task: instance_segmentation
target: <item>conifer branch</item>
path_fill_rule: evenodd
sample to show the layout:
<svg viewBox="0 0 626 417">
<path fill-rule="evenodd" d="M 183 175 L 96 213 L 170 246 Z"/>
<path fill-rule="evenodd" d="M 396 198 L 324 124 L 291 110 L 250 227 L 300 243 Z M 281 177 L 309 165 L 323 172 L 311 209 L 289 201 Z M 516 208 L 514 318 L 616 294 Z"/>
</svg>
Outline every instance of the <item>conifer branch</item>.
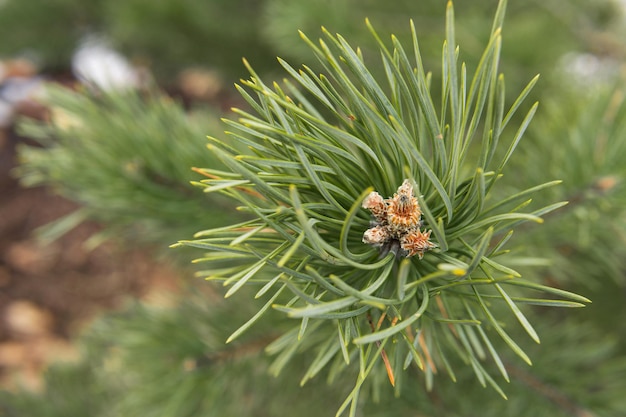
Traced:
<svg viewBox="0 0 626 417">
<path fill-rule="evenodd" d="M 493 195 L 538 106 L 534 103 L 522 118 L 513 137 L 504 133 L 536 79 L 523 91 L 507 112 L 503 101 L 504 81 L 498 70 L 505 2 L 501 0 L 494 20 L 492 33 L 474 76 L 466 77 L 455 40 L 453 3 L 447 3 L 441 97 L 434 98 L 412 25 L 412 57 L 393 35 L 391 50 L 368 21 L 368 27 L 378 45 L 386 77 L 379 79 L 369 71 L 361 50 L 352 48 L 345 38 L 325 31 L 318 44 L 301 34 L 325 71 L 320 75 L 305 65 L 299 70 L 280 60 L 290 79 L 281 84 L 264 82 L 246 61 L 251 78 L 237 87 L 250 108 L 235 110 L 239 120 L 226 120 L 233 143 L 212 139 L 210 149 L 227 170 L 205 169 L 207 178 L 197 183 L 209 192 L 219 192 L 237 200 L 251 217 L 250 221 L 201 232 L 196 239 L 178 243 L 209 250 L 199 262 L 206 266 L 202 276 L 228 285 L 227 297 L 247 286 L 260 285 L 262 293 L 276 291 L 268 303 L 228 340 L 248 329 L 270 306 L 300 323 L 267 347 L 277 357 L 272 369 L 278 373 L 296 352 L 316 351 L 304 382 L 329 365 L 333 374 L 349 370 L 352 356 L 361 358 L 355 388 L 340 408 L 353 414 L 365 376 L 384 373 L 394 386 L 403 370 L 413 362 L 430 378 L 442 365 L 450 371 L 448 355 L 458 356 L 472 367 L 479 381 L 506 395 L 483 366 L 483 349 L 501 366 L 501 361 L 488 336 L 492 329 L 512 351 L 528 363 L 532 361 L 501 323 L 506 310 L 534 341 L 540 340 L 519 304 L 583 307 L 586 298 L 526 281 L 498 255 L 508 238 L 498 241 L 498 252 L 490 249 L 493 235 L 510 236 L 511 230 L 526 222 L 542 223 L 542 217 L 564 204 L 555 202 L 527 212 L 528 196 L 557 182 L 523 189 L 502 199 Z M 514 288 L 555 294 L 564 299 L 556 300 L 508 295 Z M 504 367 L 498 366 L 504 380 L 509 380 Z M 251 151 L 245 155 L 236 150 L 245 146 Z M 456 289 L 455 283 L 466 285 L 467 291 Z"/>
</svg>

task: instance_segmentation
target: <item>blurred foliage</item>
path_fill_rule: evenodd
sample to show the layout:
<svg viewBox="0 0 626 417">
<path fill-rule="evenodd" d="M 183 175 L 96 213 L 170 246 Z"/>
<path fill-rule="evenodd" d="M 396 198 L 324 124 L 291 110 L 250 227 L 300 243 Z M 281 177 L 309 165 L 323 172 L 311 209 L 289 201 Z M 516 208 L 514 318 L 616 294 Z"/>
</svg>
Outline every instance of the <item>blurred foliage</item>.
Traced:
<svg viewBox="0 0 626 417">
<path fill-rule="evenodd" d="M 517 184 L 528 181 L 537 181 L 546 173 L 564 180 L 562 186 L 545 192 L 542 199 L 561 198 L 569 201 L 569 205 L 548 219 L 546 228 L 534 228 L 528 234 L 533 243 L 529 249 L 537 255 L 543 254 L 554 263 L 548 275 L 566 285 L 574 284 L 598 290 L 612 283 L 622 286 L 626 285 L 626 280 L 623 274 L 626 269 L 626 212 L 626 166 L 623 159 L 626 154 L 626 89 L 623 82 L 616 85 L 611 83 L 574 97 L 566 93 L 547 102 L 543 113 L 531 130 L 528 144 L 523 148 L 524 156 L 521 163 L 544 168 L 540 170 L 534 170 L 518 165 L 517 170 L 528 172 L 524 177 L 513 179 Z M 573 271 L 569 265 L 572 259 L 576 259 L 577 270 Z"/>
<path fill-rule="evenodd" d="M 37 139 L 42 146 L 21 145 L 18 150 L 21 166 L 15 171 L 24 186 L 46 185 L 61 195 L 79 203 L 83 208 L 47 228 L 48 235 L 54 237 L 87 217 L 107 224 L 106 234 L 126 237 L 145 242 L 160 242 L 164 246 L 183 235 L 192 236 L 195 231 L 195 223 L 219 225 L 226 218 L 232 218 L 232 206 L 223 199 L 215 198 L 207 199 L 189 184 L 191 180 L 201 176 L 191 170 L 193 166 L 207 165 L 207 156 L 198 151 L 206 144 L 205 132 L 216 130 L 217 120 L 210 111 L 187 112 L 171 98 L 156 92 L 141 93 L 129 91 L 122 93 L 73 92 L 64 88 L 50 86 L 43 101 L 50 106 L 50 123 L 28 122 L 21 124 L 21 130 L 25 136 Z M 216 159 L 211 164 L 221 166 Z"/>
<path fill-rule="evenodd" d="M 339 32 L 355 45 L 366 48 L 375 46 L 362 23 L 367 16 L 381 33 L 394 33 L 404 42 L 410 35 L 407 30 L 409 17 L 414 19 L 425 57 L 439 56 L 443 22 L 439 14 L 445 3 L 441 0 L 412 1 L 400 0 L 391 4 L 381 0 L 312 0 L 304 2 L 287 0 L 100 0 L 85 2 L 77 0 L 30 1 L 4 0 L 0 5 L 0 56 L 30 51 L 39 56 L 45 66 L 69 65 L 69 54 L 83 36 L 92 33 L 103 35 L 134 60 L 147 64 L 162 81 L 171 81 L 182 68 L 199 66 L 217 69 L 228 82 L 235 81 L 245 74 L 240 58 L 245 56 L 261 74 L 278 68 L 274 56 L 280 56 L 296 64 L 310 61 L 310 51 L 298 40 L 297 31 L 301 30 L 316 39 L 322 25 L 332 33 Z M 506 47 L 503 54 L 502 67 L 513 90 L 517 90 L 538 72 L 557 84 L 560 79 L 554 65 L 568 52 L 587 53 L 622 58 L 626 55 L 624 36 L 624 9 L 618 5 L 618 0 L 534 0 L 530 1 L 512 1 L 508 11 L 504 36 Z M 481 0 L 457 3 L 457 14 L 465 18 L 457 30 L 467 55 L 477 60 L 489 35 L 489 25 L 485 25 L 495 8 L 497 0 Z M 426 69 L 438 73 L 439 61 L 426 61 Z M 470 59 L 468 63 L 470 71 L 477 62 Z"/>
<path fill-rule="evenodd" d="M 299 355 L 278 379 L 268 373 L 270 362 L 258 347 L 263 346 L 281 330 L 281 323 L 271 319 L 262 322 L 238 341 L 228 345 L 222 343 L 231 331 L 229 323 L 244 321 L 257 308 L 255 304 L 230 303 L 191 287 L 184 294 L 184 300 L 176 310 L 135 303 L 124 311 L 98 320 L 81 338 L 82 360 L 78 363 L 53 365 L 46 374 L 46 389 L 42 394 L 0 392 L 0 415 L 8 417 L 36 416 L 41 417 L 108 417 L 132 415 L 148 416 L 209 417 L 235 416 L 280 417 L 295 415 L 306 417 L 332 416 L 353 383 L 349 376 L 336 376 L 333 385 L 326 385 L 324 373 L 301 387 L 294 383 L 306 373 L 307 358 Z M 543 310 L 536 310 L 534 319 L 543 344 L 531 347 L 530 352 L 536 364 L 531 370 L 519 364 L 512 355 L 505 352 L 503 360 L 513 380 L 504 389 L 510 399 L 504 400 L 476 383 L 473 371 L 460 369 L 454 383 L 445 375 L 436 375 L 438 381 L 429 393 L 419 378 L 406 378 L 402 395 L 395 399 L 385 378 L 365 385 L 357 415 L 371 417 L 402 416 L 488 417 L 542 415 L 553 417 L 613 417 L 623 415 L 626 405 L 623 393 L 626 388 L 626 357 L 620 354 L 619 341 L 592 323 L 581 319 L 585 312 L 566 320 Z"/>
<path fill-rule="evenodd" d="M 571 1 L 553 0 L 509 1 L 503 34 L 504 45 L 500 69 L 506 76 L 510 91 L 518 91 L 538 72 L 544 78 L 542 89 L 534 94 L 549 95 L 551 90 L 546 85 L 561 82 L 556 65 L 567 52 L 600 52 L 623 57 L 626 52 L 626 44 L 622 37 L 624 13 L 613 0 L 575 0 Z M 410 18 L 414 20 L 427 70 L 437 74 L 442 63 L 438 59 L 441 47 L 439 40 L 443 34 L 444 26 L 440 14 L 445 2 L 440 0 L 426 1 L 403 0 L 394 2 L 392 7 L 386 2 L 378 0 L 314 0 L 303 2 L 284 0 L 268 0 L 263 33 L 281 57 L 308 60 L 310 52 L 293 34 L 300 29 L 313 39 L 323 24 L 331 33 L 339 33 L 353 44 L 367 50 L 376 46 L 362 23 L 367 16 L 380 33 L 394 33 L 402 42 L 410 38 L 406 21 Z M 495 10 L 496 0 L 455 2 L 455 13 L 463 18 L 457 29 L 457 38 L 462 40 L 462 52 L 467 58 L 468 69 L 472 72 L 489 37 L 489 25 L 485 23 Z M 332 14 L 325 13 L 332 8 Z"/>
<path fill-rule="evenodd" d="M 246 74 L 240 59 L 244 56 L 266 68 L 271 68 L 276 62 L 274 57 L 275 53 L 259 34 L 261 22 L 258 18 L 264 3 L 256 0 L 127 0 L 105 2 L 103 12 L 106 23 L 106 33 L 115 45 L 134 58 L 147 62 L 149 67 L 161 78 L 171 77 L 183 68 L 200 66 L 215 68 L 229 81 L 235 80 Z"/>
<path fill-rule="evenodd" d="M 613 335 L 619 340 L 624 355 L 626 332 L 623 321 L 626 310 L 623 300 L 626 293 L 626 166 L 622 161 L 626 152 L 626 84 L 623 78 L 617 82 L 595 82 L 594 87 L 563 92 L 547 101 L 544 111 L 530 130 L 528 141 L 521 149 L 524 156 L 517 161 L 517 170 L 525 174 L 507 180 L 517 185 L 531 181 L 537 181 L 547 172 L 564 180 L 562 186 L 547 190 L 538 196 L 543 202 L 556 198 L 568 200 L 570 204 L 547 218 L 544 227 L 526 229 L 521 237 L 526 252 L 549 261 L 543 268 L 542 276 L 545 282 L 580 291 L 593 301 L 587 310 L 587 319 L 595 321 L 596 326 Z"/>
<path fill-rule="evenodd" d="M 120 394 L 116 387 L 104 384 L 96 379 L 94 366 L 101 363 L 90 358 L 77 364 L 63 363 L 54 364 L 47 370 L 44 381 L 45 383 L 43 392 L 32 392 L 25 390 L 15 394 L 0 390 L 0 415 L 4 417 L 19 417 L 26 416 L 49 417 L 92 416 L 113 416 L 106 412 L 112 402 L 117 400 L 116 395 Z"/>
<path fill-rule="evenodd" d="M 79 417 L 147 416 L 208 417 L 237 416 L 278 417 L 294 414 L 313 417 L 337 407 L 347 390 L 328 387 L 321 379 L 303 387 L 271 376 L 268 372 L 269 361 L 262 348 L 280 329 L 270 320 L 233 344 L 225 345 L 224 340 L 232 332 L 229 323 L 243 321 L 254 312 L 255 304 L 228 306 L 220 297 L 189 288 L 180 306 L 175 310 L 136 304 L 131 305 L 123 312 L 111 315 L 94 323 L 81 340 L 83 359 L 80 363 L 55 365 L 47 373 L 47 390 L 41 395 L 23 393 L 16 395 L 0 392 L 0 415 L 9 417 L 31 415 L 41 417 Z M 294 360 L 293 375 L 304 372 L 305 368 Z M 269 398 L 299 399 L 295 401 L 268 401 Z"/>
<path fill-rule="evenodd" d="M 81 37 L 91 32 L 100 30 L 102 23 L 101 9 L 102 0 L 79 1 L 73 0 L 31 0 L 27 1 L 13 0 L 0 1 L 0 59 L 12 55 L 25 55 L 48 69 L 67 69 L 70 63 L 72 55 Z"/>
</svg>

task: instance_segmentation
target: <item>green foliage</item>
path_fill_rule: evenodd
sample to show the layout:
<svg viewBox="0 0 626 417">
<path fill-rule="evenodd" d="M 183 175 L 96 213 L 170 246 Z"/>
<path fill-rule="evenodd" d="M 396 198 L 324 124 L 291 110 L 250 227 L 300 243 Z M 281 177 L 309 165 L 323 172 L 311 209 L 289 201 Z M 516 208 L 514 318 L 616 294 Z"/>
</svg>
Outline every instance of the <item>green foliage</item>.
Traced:
<svg viewBox="0 0 626 417">
<path fill-rule="evenodd" d="M 426 59 L 437 56 L 444 27 L 439 19 L 442 1 L 437 0 L 395 1 L 392 7 L 379 0 L 314 0 L 303 2 L 284 0 L 233 0 L 131 0 L 127 1 L 103 0 L 85 2 L 78 0 L 27 1 L 7 0 L 0 5 L 0 56 L 32 51 L 48 66 L 68 66 L 70 55 L 82 36 L 95 33 L 103 35 L 135 60 L 147 63 L 160 79 L 168 82 L 183 68 L 189 66 L 207 66 L 217 69 L 225 79 L 234 81 L 243 75 L 239 58 L 245 55 L 260 73 L 276 70 L 274 56 L 279 55 L 292 61 L 307 62 L 309 49 L 293 36 L 299 30 L 316 35 L 322 25 L 334 33 L 340 33 L 362 48 L 377 47 L 361 21 L 369 17 L 381 33 L 394 32 L 404 43 L 411 35 L 405 22 L 408 16 L 414 19 Z M 623 13 L 614 0 L 549 0 L 545 1 L 513 2 L 509 11 L 511 17 L 507 26 L 507 51 L 501 62 L 509 83 L 517 89 L 526 83 L 527 74 L 540 72 L 552 84 L 561 82 L 554 65 L 569 51 L 581 51 L 616 57 L 622 56 L 626 47 L 623 41 L 622 24 Z M 485 43 L 490 37 L 489 26 L 484 24 L 497 4 L 495 0 L 459 2 L 456 11 L 465 17 L 457 36 L 463 40 L 469 68 L 474 67 Z M 440 63 L 427 61 L 429 68 Z M 544 80 L 544 94 L 550 90 Z"/>
<path fill-rule="evenodd" d="M 29 393 L 11 394 L 0 392 L 0 414 L 9 416 L 34 415 L 45 417 L 72 416 L 106 417 L 139 415 L 144 416 L 211 417 L 252 415 L 262 417 L 280 417 L 293 413 L 306 417 L 313 417 L 337 407 L 345 390 L 333 388 L 320 381 L 304 388 L 270 376 L 267 371 L 269 362 L 262 349 L 280 330 L 271 323 L 256 328 L 236 343 L 225 345 L 224 341 L 231 329 L 222 323 L 242 320 L 253 311 L 254 305 L 243 306 L 226 304 L 213 296 L 196 290 L 184 291 L 185 299 L 175 310 L 137 304 L 97 322 L 81 338 L 84 359 L 78 364 L 58 365 L 47 371 L 48 390 L 40 397 Z M 268 398 L 297 398 L 296 402 L 268 401 Z M 305 369 L 294 362 L 292 372 L 296 375 Z M 207 297 L 214 301 L 207 304 Z"/>
<path fill-rule="evenodd" d="M 545 227 L 528 229 L 523 243 L 528 254 L 548 260 L 541 268 L 542 280 L 582 291 L 594 302 L 587 311 L 586 317 L 595 321 L 597 327 L 621 340 L 626 339 L 626 330 L 622 324 L 622 318 L 626 312 L 622 299 L 611 295 L 623 293 L 626 282 L 624 278 L 626 253 L 624 243 L 626 239 L 626 189 L 623 184 L 626 174 L 623 158 L 626 144 L 626 95 L 622 78 L 618 83 L 611 82 L 591 90 L 582 89 L 555 97 L 547 103 L 545 112 L 530 131 L 529 146 L 515 165 L 525 173 L 524 177 L 509 178 L 509 182 L 518 185 L 522 182 L 536 180 L 540 173 L 527 167 L 545 167 L 542 171 L 566 179 L 561 187 L 552 188 L 537 196 L 539 200 L 566 199 L 571 202 L 566 208 L 549 217 Z"/>
<path fill-rule="evenodd" d="M 207 0 L 131 0 L 127 1 L 101 0 L 84 2 L 79 0 L 34 0 L 26 2 L 15 0 L 0 2 L 0 56 L 20 54 L 32 54 L 45 68 L 68 69 L 72 54 L 84 35 L 96 34 L 102 35 L 134 60 L 147 64 L 159 78 L 165 81 L 171 81 L 181 69 L 192 66 L 216 67 L 227 80 L 235 80 L 244 75 L 240 58 L 245 55 L 267 68 L 275 67 L 274 54 L 259 35 L 261 22 L 259 18 L 263 2 L 248 0 Z"/>
<path fill-rule="evenodd" d="M 611 280 L 617 280 L 619 285 L 624 285 L 625 252 L 623 244 L 626 234 L 626 226 L 623 208 L 626 203 L 626 189 L 624 185 L 626 174 L 623 157 L 626 152 L 626 92 L 623 86 L 611 84 L 573 98 L 567 94 L 559 102 L 554 99 L 550 102 L 544 116 L 531 132 L 532 147 L 528 148 L 522 161 L 546 167 L 545 172 L 565 179 L 563 186 L 548 191 L 541 197 L 545 200 L 555 198 L 570 200 L 570 206 L 556 214 L 547 227 L 535 230 L 528 236 L 533 242 L 531 250 L 550 259 L 553 265 L 546 273 L 562 282 L 573 282 L 583 287 L 600 289 Z M 573 271 L 569 265 L 573 256 L 576 260 L 577 271 Z M 527 173 L 531 180 L 539 176 L 537 171 Z"/>
<path fill-rule="evenodd" d="M 501 63 L 502 70 L 507 76 L 507 82 L 514 92 L 523 87 L 529 74 L 541 73 L 543 78 L 542 88 L 534 93 L 544 98 L 551 94 L 553 87 L 563 82 L 557 63 L 567 53 L 573 51 L 596 53 L 617 57 L 622 56 L 626 46 L 621 31 L 623 14 L 616 2 L 609 0 L 576 0 L 570 1 L 549 0 L 545 1 L 512 1 L 507 10 L 506 41 L 507 47 L 502 56 Z M 408 16 L 414 20 L 426 66 L 436 69 L 439 64 L 440 40 L 445 29 L 440 18 L 442 1 L 395 1 L 392 8 L 387 3 L 376 0 L 313 0 L 305 2 L 295 2 L 287 0 L 267 0 L 264 18 L 263 34 L 280 56 L 307 63 L 309 48 L 292 36 L 298 29 L 310 35 L 319 33 L 321 24 L 333 33 L 340 33 L 354 44 L 365 49 L 378 47 L 361 22 L 368 17 L 380 33 L 394 33 L 402 41 L 410 41 L 411 34 L 405 22 Z M 483 47 L 490 37 L 490 27 L 485 23 L 498 3 L 494 0 L 459 2 L 455 6 L 457 15 L 463 16 L 463 23 L 457 27 L 457 39 L 463 39 L 463 51 L 469 68 L 475 68 L 481 55 Z M 368 60 L 368 69 L 376 72 L 378 65 L 372 60 Z M 331 15 L 325 12 L 330 8 L 334 11 Z"/>
<path fill-rule="evenodd" d="M 189 181 L 195 176 L 190 167 L 206 164 L 207 159 L 198 152 L 198 147 L 202 146 L 204 133 L 215 125 L 215 119 L 209 114 L 188 115 L 179 104 L 166 96 L 156 93 L 142 94 L 133 92 L 115 93 L 79 93 L 52 86 L 45 101 L 51 106 L 52 123 L 48 124 L 34 122 L 22 124 L 23 133 L 29 137 L 37 138 L 45 147 L 23 145 L 19 149 L 19 157 L 22 163 L 17 172 L 25 186 L 46 185 L 65 197 L 77 202 L 84 206 L 78 211 L 47 229 L 51 237 L 63 232 L 86 217 L 106 223 L 110 227 L 105 233 L 121 233 L 145 242 L 173 241 L 182 234 L 192 235 L 194 222 L 219 225 L 232 207 L 222 199 L 214 198 L 208 200 L 195 192 Z"/>
<path fill-rule="evenodd" d="M 541 183 L 505 197 L 491 195 L 538 106 L 531 106 L 519 127 L 509 133 L 507 126 L 537 79 L 533 80 L 509 107 L 505 106 L 504 78 L 497 73 L 505 2 L 499 4 L 490 39 L 474 75 L 469 76 L 456 48 L 453 7 L 448 4 L 442 63 L 441 109 L 436 109 L 413 25 L 411 46 L 407 51 L 393 35 L 391 50 L 370 26 L 370 30 L 380 49 L 385 78 L 378 81 L 369 71 L 361 50 L 351 48 L 343 37 L 325 32 L 318 46 L 302 35 L 324 68 L 324 74 L 318 75 L 306 66 L 297 71 L 283 60 L 279 61 L 291 78 L 282 84 L 266 85 L 249 66 L 252 77 L 238 88 L 252 110 L 237 110 L 238 121 L 226 120 L 232 140 L 252 149 L 246 156 L 215 138 L 210 148 L 229 170 L 203 169 L 209 178 L 198 183 L 208 192 L 220 192 L 237 200 L 254 219 L 197 233 L 198 239 L 180 243 L 210 251 L 199 262 L 205 267 L 200 275 L 230 287 L 227 298 L 246 286 L 259 287 L 256 297 L 274 293 L 262 309 L 228 339 L 234 340 L 272 306 L 300 323 L 266 348 L 277 357 L 271 369 L 278 373 L 296 352 L 315 352 L 302 384 L 327 366 L 331 375 L 358 368 L 355 386 L 338 412 L 356 413 L 360 389 L 366 379 L 387 374 L 397 393 L 402 391 L 400 374 L 413 364 L 423 372 L 429 389 L 436 369 L 445 369 L 455 379 L 451 356 L 460 359 L 473 369 L 479 381 L 505 394 L 482 364 L 489 357 L 505 381 L 510 378 L 490 337 L 495 332 L 513 352 L 530 364 L 530 358 L 502 326 L 502 319 L 510 314 L 535 342 L 540 339 L 518 304 L 576 307 L 587 301 L 584 297 L 524 280 L 507 263 L 505 246 L 516 226 L 527 221 L 541 222 L 541 216 L 564 205 L 558 202 L 530 209 L 528 196 L 557 182 Z M 384 253 L 362 243 L 363 233 L 370 225 L 370 216 L 360 205 L 373 189 L 389 197 L 406 177 L 413 183 L 425 225 L 439 247 L 420 259 L 403 257 L 398 250 Z M 558 299 L 535 297 L 536 290 L 554 294 Z"/>
<path fill-rule="evenodd" d="M 39 393 L 30 392 L 26 390 L 12 394 L 6 391 L 0 391 L 0 414 L 4 417 L 18 417 L 26 415 L 44 417 L 93 416 L 110 416 L 106 412 L 111 402 L 115 400 L 114 393 L 116 393 L 113 386 L 109 386 L 95 378 L 94 363 L 82 362 L 78 364 L 60 363 L 52 365 L 47 371 L 45 377 L 45 388 L 43 392 Z"/>
<path fill-rule="evenodd" d="M 115 45 L 131 56 L 149 61 L 151 67 L 162 78 L 169 79 L 182 69 L 191 66 L 201 66 L 217 68 L 229 80 L 235 80 L 244 75 L 241 65 L 241 56 L 247 56 L 265 67 L 275 66 L 273 59 L 274 54 L 258 34 L 260 22 L 258 18 L 263 2 L 251 0 L 215 0 L 209 1 L 187 0 L 131 0 L 127 1 L 109 1 L 104 4 L 103 12 L 107 23 L 107 32 Z"/>
<path fill-rule="evenodd" d="M 351 387 L 349 375 L 337 376 L 332 387 L 319 378 L 309 381 L 303 388 L 288 381 L 307 374 L 307 355 L 297 355 L 279 379 L 268 375 L 269 360 L 261 349 L 287 326 L 275 317 L 261 322 L 235 342 L 224 346 L 223 341 L 231 331 L 229 323 L 241 321 L 254 312 L 257 303 L 234 303 L 217 299 L 213 295 L 190 288 L 178 309 L 171 309 L 135 304 L 123 311 L 98 320 L 80 340 L 84 359 L 78 364 L 58 364 L 47 370 L 46 392 L 39 394 L 0 392 L 0 412 L 8 417 L 30 415 L 46 417 L 75 416 L 106 417 L 125 415 L 160 416 L 164 415 L 197 416 L 251 415 L 265 417 L 281 417 L 294 414 L 305 417 L 332 415 Z M 599 417 L 612 417 L 623 414 L 626 407 L 622 393 L 626 387 L 626 363 L 619 353 L 619 341 L 594 324 L 576 317 L 565 319 L 544 309 L 530 312 L 542 336 L 542 344 L 529 347 L 529 352 L 536 360 L 532 370 L 516 364 L 512 352 L 502 351 L 502 359 L 511 375 L 511 383 L 505 387 L 510 399 L 493 398 L 477 383 L 470 367 L 458 367 L 456 384 L 437 383 L 429 393 L 418 378 L 405 377 L 402 396 L 396 398 L 383 389 L 376 398 L 374 385 L 387 386 L 386 378 L 366 382 L 357 415 L 372 417 L 430 415 L 469 417 L 477 410 L 486 417 L 496 416 L 521 417 L 529 414 L 554 416 L 591 415 Z"/>
<path fill-rule="evenodd" d="M 543 310 L 530 315 L 537 324 L 537 331 L 542 334 L 542 344 L 529 347 L 529 353 L 536 359 L 532 369 L 519 366 L 507 352 L 503 352 L 502 358 L 511 377 L 511 382 L 506 387 L 508 401 L 488 396 L 488 392 L 472 381 L 474 377 L 469 369 L 459 369 L 456 384 L 437 383 L 430 394 L 420 393 L 422 386 L 413 380 L 407 379 L 406 394 L 396 400 L 387 399 L 368 407 L 367 416 L 403 415 L 411 416 L 410 410 L 418 410 L 425 415 L 439 415 L 449 417 L 467 417 L 477 415 L 488 417 L 542 415 L 557 417 L 583 416 L 610 417 L 622 415 L 626 410 L 626 404 L 622 394 L 626 386 L 626 362 L 620 352 L 619 342 L 594 324 L 578 317 L 566 320 L 556 314 L 551 314 Z"/>
<path fill-rule="evenodd" d="M 32 55 L 46 67 L 51 68 L 67 68 L 79 38 L 90 31 L 97 30 L 101 23 L 99 13 L 101 0 L 84 2 L 72 0 L 33 0 L 26 2 L 18 0 L 7 0 L 0 3 L 0 57 L 24 53 Z"/>
</svg>

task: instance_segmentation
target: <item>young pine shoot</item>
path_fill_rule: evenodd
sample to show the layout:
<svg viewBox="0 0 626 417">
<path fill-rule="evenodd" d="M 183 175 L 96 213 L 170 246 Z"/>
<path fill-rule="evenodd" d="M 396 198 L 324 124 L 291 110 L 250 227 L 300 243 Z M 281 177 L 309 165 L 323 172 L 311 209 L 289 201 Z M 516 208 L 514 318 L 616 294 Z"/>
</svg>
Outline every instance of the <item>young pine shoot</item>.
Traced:
<svg viewBox="0 0 626 417">
<path fill-rule="evenodd" d="M 354 372 L 355 386 L 337 412 L 355 414 L 362 386 L 375 374 L 384 376 L 399 394 L 403 373 L 412 366 L 422 371 L 428 388 L 436 374 L 447 372 L 454 380 L 454 367 L 464 363 L 475 371 L 478 380 L 505 395 L 485 365 L 488 361 L 506 382 L 509 378 L 493 337 L 498 338 L 525 362 L 532 362 L 502 323 L 512 316 L 536 343 L 540 338 L 523 313 L 523 304 L 576 307 L 588 302 L 586 298 L 524 279 L 507 264 L 508 245 L 515 227 L 525 222 L 542 223 L 542 216 L 566 204 L 561 202 L 531 209 L 530 195 L 560 182 L 550 181 L 505 196 L 498 185 L 538 106 L 533 104 L 520 116 L 523 102 L 538 79 L 534 78 L 510 106 L 505 103 L 505 81 L 498 69 L 505 1 L 500 2 L 487 45 L 473 76 L 461 62 L 455 37 L 453 5 L 447 5 L 445 41 L 443 45 L 440 90 L 432 87 L 432 76 L 422 65 L 417 34 L 411 21 L 412 42 L 405 46 L 393 35 L 389 44 L 366 22 L 380 49 L 381 75 L 373 71 L 361 50 L 353 48 L 343 37 L 325 31 L 317 44 L 301 34 L 320 64 L 321 73 L 306 65 L 298 69 L 279 59 L 288 76 L 283 83 L 266 84 L 246 62 L 252 77 L 236 86 L 249 108 L 235 110 L 237 120 L 225 120 L 232 143 L 211 139 L 209 148 L 228 169 L 199 169 L 207 178 L 198 184 L 207 192 L 218 192 L 238 201 L 249 220 L 196 233 L 195 239 L 178 243 L 204 249 L 202 276 L 225 284 L 228 298 L 244 287 L 256 288 L 256 297 L 267 299 L 264 307 L 229 338 L 234 340 L 272 308 L 294 320 L 294 328 L 265 348 L 277 357 L 272 370 L 278 373 L 295 355 L 303 352 L 311 363 L 302 383 L 327 368 L 329 379 L 343 371 Z"/>
</svg>

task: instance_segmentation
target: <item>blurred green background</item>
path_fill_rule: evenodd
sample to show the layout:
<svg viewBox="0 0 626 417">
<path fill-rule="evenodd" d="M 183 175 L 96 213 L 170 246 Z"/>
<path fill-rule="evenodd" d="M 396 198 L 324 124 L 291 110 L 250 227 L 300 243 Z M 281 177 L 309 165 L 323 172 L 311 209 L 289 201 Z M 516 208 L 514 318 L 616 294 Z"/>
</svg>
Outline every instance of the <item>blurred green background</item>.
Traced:
<svg viewBox="0 0 626 417">
<path fill-rule="evenodd" d="M 399 0 L 389 3 L 378 0 L 314 0 L 303 2 L 288 0 L 95 0 L 88 2 L 69 0 L 4 0 L 0 7 L 0 57 L 21 55 L 32 57 L 45 71 L 66 70 L 78 45 L 88 35 L 101 35 L 133 62 L 146 65 L 162 83 L 169 83 L 183 70 L 190 67 L 215 68 L 228 84 L 246 75 L 240 60 L 245 56 L 259 72 L 277 70 L 275 57 L 279 56 L 296 65 L 311 58 L 309 51 L 296 32 L 301 29 L 311 38 L 316 38 L 321 26 L 341 34 L 353 44 L 366 49 L 375 45 L 363 23 L 367 16 L 381 33 L 393 33 L 402 39 L 408 36 L 408 19 L 414 19 L 428 66 L 436 73 L 444 22 L 442 15 L 446 0 L 413 1 Z M 548 79 L 561 79 L 563 60 L 570 54 L 589 54 L 601 60 L 624 59 L 624 4 L 618 0 L 531 0 L 508 2 L 503 68 L 510 82 L 524 82 L 538 72 Z M 478 60 L 489 31 L 491 18 L 497 4 L 496 0 L 479 0 L 455 4 L 456 15 L 462 17 L 458 30 L 458 39 L 462 41 L 462 54 L 470 66 Z"/>
</svg>

